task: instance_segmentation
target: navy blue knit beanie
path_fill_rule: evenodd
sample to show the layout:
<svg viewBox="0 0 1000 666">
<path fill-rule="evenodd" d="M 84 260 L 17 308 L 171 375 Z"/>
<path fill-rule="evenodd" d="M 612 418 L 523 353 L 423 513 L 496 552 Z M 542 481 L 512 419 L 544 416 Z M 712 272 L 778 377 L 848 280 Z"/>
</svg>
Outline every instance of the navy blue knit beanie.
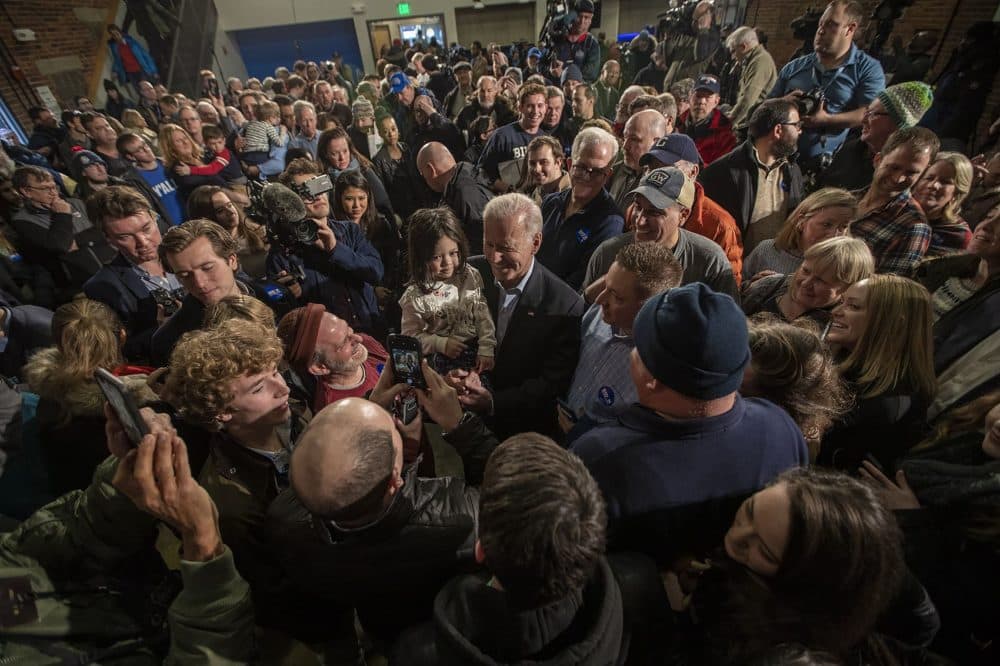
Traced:
<svg viewBox="0 0 1000 666">
<path fill-rule="evenodd" d="M 685 396 L 703 400 L 715 399 L 739 390 L 744 370 L 750 359 L 747 322 L 744 313 L 730 296 L 713 291 L 703 283 L 694 283 L 668 290 L 649 299 L 634 320 L 633 336 L 640 359 L 655 379 Z"/>
</svg>

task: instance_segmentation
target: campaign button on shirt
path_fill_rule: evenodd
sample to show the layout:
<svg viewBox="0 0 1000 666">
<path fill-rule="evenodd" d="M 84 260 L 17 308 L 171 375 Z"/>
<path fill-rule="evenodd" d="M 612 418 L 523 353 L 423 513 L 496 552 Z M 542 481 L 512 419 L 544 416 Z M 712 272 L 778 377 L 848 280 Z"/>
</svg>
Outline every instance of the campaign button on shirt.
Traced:
<svg viewBox="0 0 1000 666">
<path fill-rule="evenodd" d="M 576 235 L 578 242 L 582 244 L 585 243 L 591 234 L 590 230 L 581 228 L 582 229 L 577 230 Z"/>
<path fill-rule="evenodd" d="M 615 402 L 616 397 L 613 389 L 609 386 L 602 386 L 598 392 L 598 397 L 602 404 L 608 407 L 612 406 Z"/>
</svg>

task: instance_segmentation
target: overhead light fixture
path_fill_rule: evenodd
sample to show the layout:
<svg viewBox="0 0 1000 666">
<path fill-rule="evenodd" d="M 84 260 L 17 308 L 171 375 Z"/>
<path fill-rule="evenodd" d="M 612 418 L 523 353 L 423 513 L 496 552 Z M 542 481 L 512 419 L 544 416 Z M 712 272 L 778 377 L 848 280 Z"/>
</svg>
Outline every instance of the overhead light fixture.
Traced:
<svg viewBox="0 0 1000 666">
<path fill-rule="evenodd" d="M 485 8 L 485 3 L 479 0 L 477 0 L 477 1 L 473 3 L 473 8 L 479 10 L 477 9 L 481 9 Z"/>
</svg>

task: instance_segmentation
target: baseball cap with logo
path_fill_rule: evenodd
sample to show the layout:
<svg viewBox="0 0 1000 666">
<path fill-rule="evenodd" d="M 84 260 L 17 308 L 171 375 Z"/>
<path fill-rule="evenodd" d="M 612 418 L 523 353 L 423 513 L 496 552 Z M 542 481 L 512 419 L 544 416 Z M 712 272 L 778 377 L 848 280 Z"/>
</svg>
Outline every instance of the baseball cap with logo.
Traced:
<svg viewBox="0 0 1000 666">
<path fill-rule="evenodd" d="M 528 50 L 527 55 L 528 58 L 534 57 L 541 58 L 543 54 L 541 50 L 537 47 L 533 47 Z"/>
<path fill-rule="evenodd" d="M 73 175 L 76 180 L 81 180 L 83 172 L 86 168 L 94 164 L 98 164 L 107 167 L 106 163 L 103 158 L 91 151 L 85 149 L 76 151 L 73 156 L 71 164 Z"/>
<path fill-rule="evenodd" d="M 640 166 L 645 166 L 654 161 L 658 161 L 664 166 L 671 166 L 682 160 L 700 166 L 701 159 L 695 144 L 689 136 L 681 133 L 671 133 L 657 140 L 650 149 L 639 160 Z"/>
<path fill-rule="evenodd" d="M 675 167 L 664 167 L 651 171 L 642 177 L 638 186 L 629 193 L 630 195 L 641 194 L 655 207 L 660 210 L 666 210 L 675 204 L 689 209 L 693 206 L 695 195 L 694 183 Z"/>
<path fill-rule="evenodd" d="M 719 95 L 721 89 L 719 81 L 717 77 L 710 75 L 703 75 L 697 79 L 694 90 L 706 90 Z"/>
<path fill-rule="evenodd" d="M 392 74 L 389 79 L 389 84 L 391 92 L 397 94 L 401 92 L 407 87 L 411 85 L 411 82 L 405 73 L 401 71 L 397 71 Z"/>
</svg>

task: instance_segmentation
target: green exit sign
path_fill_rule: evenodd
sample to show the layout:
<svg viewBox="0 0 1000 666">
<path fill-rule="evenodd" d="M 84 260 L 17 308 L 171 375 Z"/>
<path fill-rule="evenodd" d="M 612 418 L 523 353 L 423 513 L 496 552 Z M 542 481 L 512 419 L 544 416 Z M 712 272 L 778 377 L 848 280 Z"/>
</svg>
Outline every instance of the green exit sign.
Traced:
<svg viewBox="0 0 1000 666">
<path fill-rule="evenodd" d="M 398 15 L 402 16 L 406 16 L 410 15 L 411 11 L 410 4 L 408 3 L 397 3 L 397 9 Z"/>
</svg>

